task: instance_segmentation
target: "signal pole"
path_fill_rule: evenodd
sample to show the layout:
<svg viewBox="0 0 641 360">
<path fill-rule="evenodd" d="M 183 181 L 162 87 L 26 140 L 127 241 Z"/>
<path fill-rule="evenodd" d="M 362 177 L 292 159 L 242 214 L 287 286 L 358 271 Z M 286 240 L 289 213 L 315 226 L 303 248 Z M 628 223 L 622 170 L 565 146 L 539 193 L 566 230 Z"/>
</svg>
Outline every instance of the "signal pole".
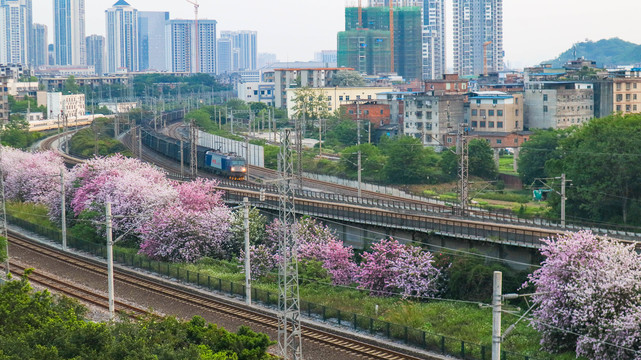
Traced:
<svg viewBox="0 0 641 360">
<path fill-rule="evenodd" d="M 293 225 L 295 221 L 294 194 L 292 183 L 294 176 L 293 156 L 290 145 L 291 129 L 285 129 L 281 135 L 281 144 L 278 164 L 280 176 L 279 187 L 279 217 L 281 225 L 279 240 L 279 251 L 280 257 L 278 281 L 279 285 L 278 320 L 278 343 L 281 356 L 286 360 L 302 360 L 302 337 L 300 319 L 300 303 L 297 254 L 298 240 L 295 236 L 293 229 Z"/>
<path fill-rule="evenodd" d="M 5 257 L 6 255 L 5 264 L 5 276 L 8 280 L 10 273 L 9 248 L 8 245 L 8 233 L 6 213 L 5 193 L 3 169 L 0 165 L 0 209 L 2 212 L 0 220 L 0 224 L 2 227 L 2 231 L 0 235 L 5 238 Z M 2 154 L 2 146 L 0 142 L 0 157 Z M 0 130 L 2 129 L 2 125 L 0 122 Z"/>
<path fill-rule="evenodd" d="M 469 190 L 469 151 L 467 135 L 466 124 L 459 124 L 459 127 L 457 135 L 457 155 L 459 155 L 459 184 L 460 206 L 461 215 L 465 214 L 467 206 Z"/>
<path fill-rule="evenodd" d="M 198 131 L 193 118 L 190 123 L 190 141 L 191 145 L 190 158 L 190 173 L 192 178 L 197 178 L 197 151 L 198 135 Z"/>
</svg>

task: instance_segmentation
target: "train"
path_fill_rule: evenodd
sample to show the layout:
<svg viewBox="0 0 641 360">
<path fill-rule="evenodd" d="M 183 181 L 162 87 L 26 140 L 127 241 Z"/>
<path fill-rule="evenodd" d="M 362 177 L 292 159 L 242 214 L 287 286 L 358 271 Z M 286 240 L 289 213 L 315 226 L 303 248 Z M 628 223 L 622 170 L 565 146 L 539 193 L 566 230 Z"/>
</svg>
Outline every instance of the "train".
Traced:
<svg viewBox="0 0 641 360">
<path fill-rule="evenodd" d="M 239 181 L 246 181 L 247 165 L 245 158 L 241 157 L 234 153 L 224 153 L 218 150 L 212 149 L 202 146 L 197 146 L 197 169 L 212 173 L 226 177 L 229 179 Z M 181 141 L 177 139 L 163 135 L 152 130 L 144 129 L 141 132 L 143 144 L 154 151 L 177 161 L 181 161 Z M 190 156 L 191 147 L 189 142 L 182 142 L 182 148 L 183 163 L 189 166 L 191 157 Z"/>
</svg>

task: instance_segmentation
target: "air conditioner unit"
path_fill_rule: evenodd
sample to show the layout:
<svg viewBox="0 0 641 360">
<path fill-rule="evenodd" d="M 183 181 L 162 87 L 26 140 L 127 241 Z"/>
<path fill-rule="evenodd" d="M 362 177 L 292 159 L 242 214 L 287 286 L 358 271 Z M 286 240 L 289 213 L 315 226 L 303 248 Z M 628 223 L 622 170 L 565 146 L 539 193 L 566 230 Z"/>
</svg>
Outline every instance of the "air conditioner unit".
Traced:
<svg viewBox="0 0 641 360">
<path fill-rule="evenodd" d="M 496 107 L 496 104 L 493 104 L 493 107 Z"/>
<path fill-rule="evenodd" d="M 483 119 L 486 119 L 486 116 L 483 116 Z"/>
</svg>

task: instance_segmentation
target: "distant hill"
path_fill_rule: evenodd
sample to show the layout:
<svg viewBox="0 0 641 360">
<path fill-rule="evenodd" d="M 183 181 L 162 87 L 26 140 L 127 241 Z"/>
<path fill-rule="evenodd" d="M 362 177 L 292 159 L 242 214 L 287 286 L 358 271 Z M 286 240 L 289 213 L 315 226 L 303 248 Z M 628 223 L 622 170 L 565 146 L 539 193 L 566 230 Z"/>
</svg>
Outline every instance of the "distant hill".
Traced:
<svg viewBox="0 0 641 360">
<path fill-rule="evenodd" d="M 636 44 L 622 40 L 618 38 L 600 40 L 596 42 L 590 41 L 578 43 L 560 55 L 556 59 L 548 61 L 555 67 L 560 67 L 570 60 L 582 57 L 589 60 L 593 60 L 597 62 L 597 66 L 602 67 L 616 65 L 632 65 L 641 63 L 641 45 Z M 576 47 L 576 57 L 574 53 Z"/>
</svg>

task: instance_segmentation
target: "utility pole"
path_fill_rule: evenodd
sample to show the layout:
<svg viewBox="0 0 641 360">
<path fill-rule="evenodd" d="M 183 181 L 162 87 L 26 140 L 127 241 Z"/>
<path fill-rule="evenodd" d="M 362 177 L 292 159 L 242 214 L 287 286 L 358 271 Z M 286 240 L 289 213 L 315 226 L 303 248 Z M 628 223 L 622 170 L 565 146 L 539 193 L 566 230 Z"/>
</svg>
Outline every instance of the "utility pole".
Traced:
<svg viewBox="0 0 641 360">
<path fill-rule="evenodd" d="M 244 207 L 244 232 L 245 230 L 244 238 L 245 260 L 245 279 L 246 301 L 246 305 L 250 306 L 252 305 L 251 286 L 251 278 L 250 255 L 250 239 L 249 216 L 249 201 L 247 197 L 244 197 L 243 201 Z"/>
<path fill-rule="evenodd" d="M 296 144 L 296 153 L 297 157 L 296 176 L 298 187 L 301 191 L 303 189 L 302 172 L 302 153 L 303 149 L 302 142 L 302 127 L 300 119 L 296 119 L 295 122 Z M 305 116 L 303 112 L 303 123 L 305 120 Z"/>
<path fill-rule="evenodd" d="M 184 178 L 184 144 L 183 140 L 180 140 L 180 164 L 181 174 L 181 178 Z"/>
<path fill-rule="evenodd" d="M 231 133 L 234 134 L 234 110 L 230 110 L 230 114 L 231 128 Z"/>
<path fill-rule="evenodd" d="M 319 156 L 322 156 L 322 120 L 320 117 L 318 121 L 319 135 Z"/>
<path fill-rule="evenodd" d="M 360 199 L 362 195 L 361 184 L 361 159 L 362 155 L 360 145 L 360 130 L 361 128 L 359 112 L 360 110 L 359 103 L 357 103 L 357 142 L 358 146 L 357 161 L 358 186 L 358 195 L 359 199 Z"/>
<path fill-rule="evenodd" d="M 142 161 L 142 125 L 141 125 L 137 127 L 138 133 L 137 140 L 138 142 L 137 144 L 138 148 L 138 153 L 139 161 L 143 162 Z"/>
<path fill-rule="evenodd" d="M 278 343 L 281 356 L 286 360 L 302 360 L 302 337 L 300 319 L 300 303 L 297 254 L 298 240 L 295 236 L 293 226 L 295 222 L 294 193 L 292 182 L 294 175 L 293 158 L 290 143 L 291 129 L 285 129 L 281 135 L 281 144 L 278 164 L 280 176 L 279 187 L 279 217 L 281 225 L 279 237 L 279 250 L 280 258 L 278 279 L 279 283 L 278 322 Z"/>
<path fill-rule="evenodd" d="M 64 165 L 60 168 L 61 188 L 61 217 L 62 239 L 62 248 L 65 252 L 67 249 L 67 239 L 66 216 L 66 209 L 65 188 Z"/>
<path fill-rule="evenodd" d="M 566 175 L 564 172 L 561 176 L 561 183 L 562 181 L 561 188 L 561 224 L 565 229 L 566 223 L 565 218 L 566 220 L 565 207 L 567 198 L 566 197 Z"/>
<path fill-rule="evenodd" d="M 2 227 L 2 231 L 0 234 L 5 240 L 5 257 L 6 255 L 5 264 L 5 277 L 8 279 L 10 275 L 9 246 L 8 248 L 8 231 L 6 213 L 5 191 L 4 182 L 4 178 L 3 169 L 0 165 L 0 209 L 2 212 L 2 218 L 0 219 Z M 2 156 L 2 152 L 3 148 L 0 142 L 0 159 Z M 0 122 L 0 130 L 2 130 L 2 125 Z"/>
<path fill-rule="evenodd" d="M 465 214 L 467 206 L 469 190 L 469 151 L 466 124 L 459 124 L 459 127 L 457 135 L 457 155 L 459 155 L 459 184 L 460 206 L 461 215 Z"/>
<path fill-rule="evenodd" d="M 494 271 L 493 276 L 493 284 L 492 309 L 493 316 L 492 339 L 492 360 L 501 360 L 501 343 L 502 339 L 501 332 L 501 324 L 502 298 L 502 272 L 498 271 Z"/>
<path fill-rule="evenodd" d="M 190 142 L 191 146 L 190 151 L 190 173 L 191 177 L 195 179 L 197 176 L 197 151 L 198 135 L 198 131 L 193 118 L 190 123 Z"/>
<path fill-rule="evenodd" d="M 107 201 L 106 206 L 106 224 L 107 246 L 107 256 L 108 278 L 108 284 L 109 308 L 110 320 L 113 321 L 115 316 L 114 315 L 115 308 L 114 305 L 114 285 L 113 262 L 113 257 L 112 220 L 111 203 Z"/>
</svg>

